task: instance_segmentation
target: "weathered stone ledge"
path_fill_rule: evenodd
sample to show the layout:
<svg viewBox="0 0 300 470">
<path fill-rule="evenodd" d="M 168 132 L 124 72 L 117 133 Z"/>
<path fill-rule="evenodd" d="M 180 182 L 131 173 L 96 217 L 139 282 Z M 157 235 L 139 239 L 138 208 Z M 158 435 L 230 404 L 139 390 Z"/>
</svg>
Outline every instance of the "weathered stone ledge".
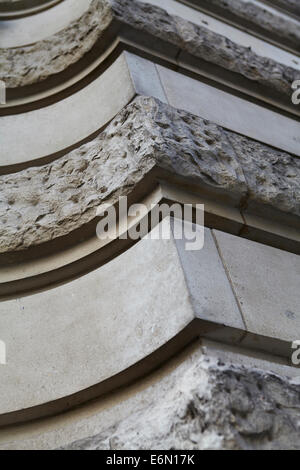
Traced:
<svg viewBox="0 0 300 470">
<path fill-rule="evenodd" d="M 146 406 L 141 403 L 131 414 L 109 426 L 101 426 L 102 430 L 99 434 L 77 441 L 60 449 L 67 450 L 137 450 L 147 449 L 168 450 L 172 449 L 183 450 L 286 450 L 299 449 L 300 387 L 294 380 L 245 365 L 227 363 L 222 359 L 213 358 L 204 355 L 185 368 L 170 376 L 161 383 L 158 391 L 154 386 L 151 400 L 146 401 Z"/>
<path fill-rule="evenodd" d="M 120 113 L 98 137 L 53 163 L 0 177 L 1 194 L 0 201 L 0 253 L 26 249 L 65 235 L 91 221 L 95 216 L 97 207 L 104 201 L 114 203 L 120 195 L 129 194 L 153 167 L 158 167 L 200 186 L 225 193 L 242 204 L 246 196 L 253 201 L 296 216 L 300 216 L 300 159 L 224 129 L 219 126 L 183 111 L 177 110 L 153 98 L 138 97 Z"/>
<path fill-rule="evenodd" d="M 171 16 L 161 8 L 134 0 L 94 0 L 90 8 L 78 21 L 71 23 L 69 27 L 46 40 L 24 47 L 1 50 L 2 61 L 0 76 L 6 83 L 8 88 L 13 88 L 36 83 L 62 71 L 81 59 L 113 24 L 126 25 L 134 29 L 151 35 L 178 48 L 178 51 L 184 51 L 196 57 L 241 75 L 286 97 L 291 95 L 291 85 L 293 81 L 300 77 L 300 72 L 268 58 L 259 56 L 249 48 L 238 45 L 225 37 L 176 16 Z"/>
<path fill-rule="evenodd" d="M 214 13 L 214 11 L 233 21 L 239 26 L 239 22 L 243 27 L 246 20 L 247 24 L 247 29 L 251 30 L 258 31 L 266 36 L 266 38 L 275 36 L 277 40 L 283 44 L 287 43 L 291 47 L 297 51 L 300 51 L 300 26 L 294 22 L 279 15 L 274 14 L 270 11 L 251 2 L 246 2 L 239 0 L 206 0 L 202 1 L 194 0 L 190 0 L 191 4 L 194 4 L 199 7 Z"/>
</svg>

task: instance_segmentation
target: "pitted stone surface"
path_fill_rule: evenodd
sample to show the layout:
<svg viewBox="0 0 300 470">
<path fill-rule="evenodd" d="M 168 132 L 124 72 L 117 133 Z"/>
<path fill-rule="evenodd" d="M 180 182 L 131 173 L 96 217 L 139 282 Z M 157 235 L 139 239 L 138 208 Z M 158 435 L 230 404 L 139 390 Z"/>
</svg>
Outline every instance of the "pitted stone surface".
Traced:
<svg viewBox="0 0 300 470">
<path fill-rule="evenodd" d="M 226 131 L 227 136 L 235 151 L 244 173 L 249 191 L 249 196 L 250 200 L 257 201 L 261 203 L 269 204 L 280 210 L 300 216 L 300 159 L 296 158 L 289 154 L 275 149 L 268 146 L 232 132 Z"/>
<path fill-rule="evenodd" d="M 6 82 L 7 87 L 15 87 L 28 85 L 42 80 L 65 69 L 83 57 L 93 46 L 103 33 L 116 20 L 133 28 L 143 31 L 174 45 L 180 50 L 188 52 L 197 57 L 225 68 L 260 84 L 267 86 L 277 92 L 287 96 L 291 96 L 291 85 L 300 75 L 298 71 L 267 58 L 257 55 L 248 48 L 238 45 L 225 37 L 178 17 L 170 15 L 161 8 L 135 0 L 94 0 L 88 12 L 84 14 L 80 20 L 71 24 L 68 28 L 48 39 L 23 48 L 1 49 L 2 63 L 0 70 L 0 78 Z"/>
<path fill-rule="evenodd" d="M 109 0 L 114 15 L 118 20 L 135 28 L 135 29 L 144 31 L 160 38 L 180 47 L 182 44 L 182 39 L 176 25 L 174 16 L 169 14 L 162 8 L 137 0 Z"/>
<path fill-rule="evenodd" d="M 212 123 L 184 112 L 176 110 L 152 98 L 139 97 L 119 114 L 103 133 L 91 142 L 82 146 L 56 162 L 40 167 L 28 169 L 15 174 L 0 177 L 1 192 L 0 201 L 0 252 L 25 249 L 29 246 L 42 243 L 66 234 L 88 222 L 95 217 L 98 205 L 103 202 L 114 202 L 119 196 L 128 194 L 141 179 L 156 165 L 179 175 L 213 187 L 224 189 L 241 197 L 246 191 L 244 176 L 233 151 L 222 129 Z"/>
<path fill-rule="evenodd" d="M 177 27 L 184 42 L 183 50 L 188 52 L 194 56 L 215 64 L 233 72 L 237 73 L 252 81 L 268 87 L 281 94 L 291 96 L 291 84 L 300 76 L 299 72 L 292 68 L 281 64 L 271 59 L 257 55 L 249 48 L 237 44 L 224 36 L 215 33 L 203 27 L 184 20 L 176 16 L 175 20 Z"/>
<path fill-rule="evenodd" d="M 164 385 L 159 396 L 155 395 L 152 401 L 145 406 L 140 405 L 138 409 L 125 419 L 106 429 L 96 436 L 81 440 L 63 448 L 65 450 L 140 450 L 145 449 L 168 450 L 172 449 L 183 450 L 200 450 L 215 449 L 244 450 L 299 449 L 300 427 L 300 386 L 285 377 L 243 365 L 227 363 L 204 355 L 175 378 L 169 380 L 168 386 Z"/>
<path fill-rule="evenodd" d="M 127 195 L 153 167 L 160 167 L 173 174 L 188 178 L 190 182 L 222 191 L 242 202 L 247 194 L 258 203 L 268 204 L 276 209 L 299 215 L 299 160 L 286 153 L 277 151 L 272 148 L 225 130 L 221 127 L 186 112 L 177 110 L 153 98 L 139 97 L 126 107 L 98 137 L 51 164 L 25 170 L 15 174 L 0 176 L 1 193 L 0 198 L 0 253 L 25 249 L 30 246 L 37 245 L 67 234 L 89 222 L 95 217 L 97 207 L 104 202 L 114 203 L 120 195 Z"/>
<path fill-rule="evenodd" d="M 279 15 L 274 14 L 270 11 L 252 2 L 246 2 L 239 0 L 209 0 L 210 4 L 223 9 L 225 11 L 232 14 L 238 18 L 247 20 L 249 23 L 264 29 L 268 32 L 274 33 L 283 39 L 287 39 L 299 50 L 300 38 L 300 30 L 299 25 Z"/>
<path fill-rule="evenodd" d="M 104 30 L 108 27 L 112 20 L 112 12 L 106 0 L 94 0 L 85 14 L 78 20 L 71 23 L 68 27 L 47 39 L 27 46 L 15 48 L 0 49 L 1 60 L 0 65 L 0 77 L 6 84 L 7 88 L 12 88 L 29 85 L 43 80 L 62 71 L 82 58 L 93 46 Z"/>
</svg>

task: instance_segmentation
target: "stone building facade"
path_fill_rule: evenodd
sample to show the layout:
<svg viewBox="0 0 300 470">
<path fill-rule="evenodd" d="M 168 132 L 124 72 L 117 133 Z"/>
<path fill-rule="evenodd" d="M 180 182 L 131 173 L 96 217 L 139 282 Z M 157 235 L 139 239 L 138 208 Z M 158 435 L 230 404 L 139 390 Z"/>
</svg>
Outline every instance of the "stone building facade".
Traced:
<svg viewBox="0 0 300 470">
<path fill-rule="evenodd" d="M 94 0 L 1 0 L 0 5 L 0 144 L 0 450 L 9 449 L 219 449 L 300 449 L 300 218 L 300 12 L 298 0 Z M 98 237 L 99 207 L 119 208 L 123 197 L 145 209 L 126 214 L 126 230 L 105 240 Z M 166 207 L 192 207 L 189 220 L 183 222 Z M 197 233 L 204 235 L 203 249 L 186 250 L 189 239 Z M 143 226 L 139 240 L 121 235 Z M 197 209 L 204 204 L 204 227 L 198 223 Z M 162 210 L 156 226 L 149 226 L 149 217 Z M 185 226 L 181 239 L 175 231 Z"/>
</svg>

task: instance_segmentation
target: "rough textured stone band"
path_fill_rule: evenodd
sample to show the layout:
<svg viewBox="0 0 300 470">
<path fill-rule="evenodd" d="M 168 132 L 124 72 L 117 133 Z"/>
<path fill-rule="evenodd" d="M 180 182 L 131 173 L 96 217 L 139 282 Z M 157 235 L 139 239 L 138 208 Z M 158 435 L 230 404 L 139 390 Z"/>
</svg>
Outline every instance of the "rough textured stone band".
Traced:
<svg viewBox="0 0 300 470">
<path fill-rule="evenodd" d="M 71 24 L 68 28 L 58 33 L 51 38 L 26 47 L 14 49 L 5 49 L 0 52 L 3 58 L 2 71 L 0 76 L 6 83 L 7 87 L 20 87 L 41 81 L 52 75 L 62 71 L 79 60 L 87 53 L 106 30 L 116 21 L 120 24 L 126 25 L 156 37 L 196 57 L 217 65 L 243 76 L 250 80 L 268 87 L 284 96 L 291 96 L 291 83 L 300 77 L 300 73 L 296 70 L 276 62 L 270 59 L 259 56 L 250 50 L 233 42 L 226 38 L 207 29 L 175 16 L 171 16 L 161 8 L 134 0 L 94 0 L 88 12 L 82 16 L 80 20 Z"/>
<path fill-rule="evenodd" d="M 0 253 L 22 250 L 67 234 L 92 220 L 95 216 L 96 207 L 102 202 L 111 201 L 121 193 L 126 194 L 153 168 L 157 166 L 202 185 L 223 191 L 245 204 L 245 199 L 268 205 L 280 211 L 300 216 L 300 160 L 293 156 L 221 128 L 210 122 L 185 112 L 177 110 L 153 98 L 137 97 L 134 102 L 126 107 L 98 137 L 55 162 L 41 167 L 31 168 L 15 174 L 0 177 L 1 190 L 0 211 Z"/>
<path fill-rule="evenodd" d="M 285 44 L 294 50 L 298 53 L 300 52 L 300 31 L 297 23 L 291 19 L 275 14 L 259 5 L 255 3 L 238 0 L 182 0 L 186 3 L 198 7 L 213 14 L 217 13 L 221 17 L 235 23 L 237 27 L 241 26 L 263 35 L 266 40 L 274 38 L 280 44 Z"/>
</svg>

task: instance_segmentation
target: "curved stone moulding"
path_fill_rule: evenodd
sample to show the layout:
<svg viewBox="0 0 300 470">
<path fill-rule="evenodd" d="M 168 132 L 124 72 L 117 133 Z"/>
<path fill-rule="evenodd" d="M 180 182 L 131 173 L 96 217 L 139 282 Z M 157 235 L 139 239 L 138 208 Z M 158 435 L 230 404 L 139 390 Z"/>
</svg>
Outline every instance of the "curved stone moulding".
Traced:
<svg viewBox="0 0 300 470">
<path fill-rule="evenodd" d="M 31 246 L 41 244 L 67 234 L 92 220 L 95 209 L 100 203 L 110 201 L 125 189 L 129 193 L 156 165 L 176 176 L 189 178 L 191 184 L 204 186 L 212 191 L 223 191 L 238 206 L 249 192 L 248 205 L 250 201 L 268 205 L 279 212 L 299 216 L 299 170 L 300 160 L 294 156 L 235 133 L 191 113 L 177 109 L 154 98 L 139 96 L 116 116 L 106 129 L 94 139 L 54 162 L 40 167 L 30 168 L 14 174 L 1 176 L 2 214 L 1 253 L 27 249 Z M 259 175 L 264 175 L 260 183 Z"/>
<path fill-rule="evenodd" d="M 238 210 L 186 192 L 178 187 L 157 183 L 167 176 L 160 171 L 154 173 L 141 181 L 140 186 L 153 187 L 153 191 L 142 200 L 137 195 L 139 191 L 130 194 L 129 202 L 136 200 L 143 204 L 144 209 L 135 216 L 117 221 L 117 235 L 113 232 L 104 240 L 99 240 L 96 235 L 97 224 L 100 220 L 96 218 L 90 226 L 94 235 L 84 240 L 82 233 L 80 242 L 67 245 L 67 241 L 63 239 L 64 247 L 58 247 L 56 242 L 56 251 L 46 255 L 48 247 L 43 245 L 37 250 L 32 249 L 26 250 L 24 260 L 24 253 L 20 252 L 1 257 L 0 282 L 0 300 L 6 300 L 21 295 L 27 295 L 67 282 L 102 266 L 131 247 L 137 242 L 129 234 L 137 230 L 141 236 L 147 235 L 151 221 L 159 219 L 159 214 L 165 215 L 175 203 L 184 212 L 184 204 L 188 204 L 194 208 L 189 220 L 193 221 L 197 220 L 196 213 L 200 215 L 195 204 L 205 204 L 205 221 L 206 225 L 227 230 L 231 233 L 239 234 L 244 222 Z M 285 234 L 287 243 L 293 243 L 290 234 Z M 297 245 L 296 236 L 293 244 Z M 276 243 L 276 235 L 272 243 Z M 250 224 L 255 228 L 255 223 Z M 62 239 L 57 241 L 62 244 Z M 115 211 L 118 215 L 118 207 Z M 4 260 L 8 260 L 7 265 Z"/>
<path fill-rule="evenodd" d="M 91 220 L 91 214 L 99 202 L 111 200 L 112 196 L 123 188 L 132 188 L 147 175 L 156 165 L 174 174 L 190 178 L 193 182 L 204 185 L 213 190 L 224 190 L 238 206 L 247 193 L 251 192 L 250 200 L 269 205 L 276 210 L 299 217 L 299 158 L 228 131 L 212 122 L 185 111 L 181 111 L 154 98 L 139 96 L 115 117 L 109 126 L 92 141 L 80 147 L 57 161 L 41 167 L 31 168 L 18 173 L 1 177 L 3 205 L 3 226 L 1 234 L 1 252 L 26 249 L 31 245 L 39 244 L 66 234 Z M 8 228 L 10 219 L 15 221 L 20 215 L 20 238 L 12 238 Z M 257 178 L 258 174 L 265 174 L 261 184 Z M 16 226 L 13 222 L 11 228 L 15 233 Z"/>
<path fill-rule="evenodd" d="M 100 393 L 97 388 L 93 391 L 92 387 L 125 370 L 154 352 L 183 331 L 192 323 L 196 315 L 191 304 L 175 242 L 172 236 L 165 239 L 155 239 L 145 238 L 131 249 L 104 267 L 69 284 L 32 296 L 0 304 L 1 335 L 6 343 L 10 359 L 1 373 L 1 384 L 3 399 L 0 406 L 0 424 L 3 425 L 57 412 L 93 397 L 93 393 Z M 217 311 L 228 311 L 230 324 L 243 328 L 242 322 L 229 285 L 226 280 L 211 234 L 207 232 L 209 256 L 215 263 L 215 280 L 223 294 L 222 310 L 217 302 L 210 318 L 218 317 Z M 166 237 L 171 229 L 170 219 L 165 219 L 156 230 L 162 229 Z M 195 329 L 190 329 L 184 340 L 189 342 L 195 334 Z M 119 288 L 123 283 L 127 287 L 121 294 Z M 207 285 L 207 295 L 211 295 L 211 286 Z M 138 290 L 143 294 L 136 300 Z M 154 360 L 153 367 L 159 359 L 159 355 Z M 21 383 L 22 387 L 16 387 L 16 382 Z M 139 373 L 145 374 L 142 366 Z M 83 322 L 85 326 L 84 336 L 82 328 Z"/>
<path fill-rule="evenodd" d="M 1 3 L 0 6 L 0 28 L 4 31 L 0 36 L 0 48 L 12 48 L 23 47 L 43 40 L 52 36 L 68 27 L 70 23 L 78 20 L 89 8 L 91 0 L 64 0 L 55 3 L 53 7 L 49 10 L 40 12 L 32 16 L 31 15 L 25 18 L 4 21 L 1 17 Z"/>
<path fill-rule="evenodd" d="M 292 65 L 297 67 L 291 54 L 285 57 L 290 66 L 277 63 L 278 56 L 283 58 L 284 52 L 270 46 L 268 58 L 260 56 L 252 50 L 254 38 L 249 35 L 248 47 L 234 42 L 212 30 L 187 20 L 168 13 L 159 7 L 131 0 L 126 2 L 102 0 L 94 0 L 88 12 L 77 22 L 73 22 L 70 27 L 46 40 L 24 48 L 10 49 L 3 49 L 4 64 L 2 78 L 6 82 L 8 98 L 7 109 L 24 105 L 39 99 L 40 94 L 44 92 L 50 96 L 70 86 L 69 80 L 80 80 L 94 68 L 101 64 L 101 56 L 114 41 L 125 45 L 129 44 L 183 67 L 206 76 L 213 76 L 216 81 L 225 81 L 230 88 L 241 87 L 244 93 L 251 95 L 297 114 L 297 108 L 290 104 L 291 84 L 300 74 Z M 87 29 L 87 24 L 93 26 Z M 241 80 L 236 81 L 238 75 Z M 24 87 L 24 96 L 21 95 Z"/>
<path fill-rule="evenodd" d="M 37 14 L 44 10 L 50 9 L 65 0 L 47 0 L 42 2 L 39 0 L 1 0 L 0 5 L 0 21 L 3 19 L 7 20 L 11 20 Z"/>
<path fill-rule="evenodd" d="M 182 204 L 205 204 L 206 225 L 262 242 L 292 252 L 299 253 L 299 189 L 300 159 L 228 131 L 208 121 L 175 109 L 153 98 L 138 97 L 115 118 L 103 133 L 91 142 L 82 146 L 56 162 L 10 175 L 0 177 L 2 189 L 0 239 L 0 260 L 2 267 L 0 273 L 0 297 L 4 297 L 35 291 L 70 279 L 96 268 L 128 248 L 132 242 L 121 241 L 116 236 L 108 243 L 100 243 L 96 236 L 96 209 L 104 203 L 116 205 L 120 196 L 128 196 L 130 204 L 143 200 L 148 212 L 129 222 L 135 225 L 155 207 L 159 207 L 165 200 Z"/>
<path fill-rule="evenodd" d="M 58 159 L 86 141 L 90 140 L 125 106 L 137 95 L 154 97 L 177 108 L 182 108 L 189 112 L 214 122 L 221 126 L 280 149 L 300 156 L 299 145 L 299 133 L 300 125 L 298 121 L 287 117 L 214 87 L 168 69 L 129 53 L 124 52 L 105 72 L 84 88 L 59 102 L 40 109 L 16 115 L 1 117 L 0 174 L 12 173 L 34 165 L 40 165 Z M 114 94 L 106 93 L 114 83 Z M 35 133 L 38 127 L 39 133 Z M 64 133 L 60 132 L 64 127 Z M 16 139 L 17 134 L 20 138 Z"/>
<path fill-rule="evenodd" d="M 43 293 L 21 299 L 0 303 L 1 339 L 6 342 L 8 356 L 7 367 L 1 369 L 1 389 L 0 424 L 3 425 L 21 418 L 30 419 L 34 416 L 33 406 L 46 405 L 40 412 L 50 414 L 56 411 L 54 402 L 47 407 L 47 403 L 65 398 L 63 409 L 86 400 L 89 394 L 85 390 L 118 374 L 155 351 L 175 336 L 194 319 L 175 246 L 173 240 L 155 241 L 149 239 L 143 241 L 104 267 L 71 283 Z M 68 399 L 71 394 L 82 392 L 81 398 Z M 137 300 L 136 294 L 140 290 L 144 294 Z M 127 286 L 121 294 L 120 285 Z M 168 287 L 163 283 L 168 278 Z"/>
<path fill-rule="evenodd" d="M 1 140 L 0 161 L 2 167 L 17 166 L 29 162 L 33 165 L 36 160 L 47 161 L 48 157 L 53 155 L 57 158 L 67 151 L 69 147 L 78 146 L 80 142 L 88 138 L 107 124 L 125 106 L 135 97 L 136 91 L 128 69 L 125 57 L 122 55 L 101 75 L 84 88 L 68 97 L 52 105 L 26 113 L 1 117 Z M 18 140 L 14 137 L 18 135 Z"/>
<path fill-rule="evenodd" d="M 251 257 L 257 255 L 265 257 L 264 269 L 269 270 L 272 265 L 272 286 L 276 289 L 281 280 L 280 274 L 287 269 L 297 272 L 299 260 L 287 253 L 244 240 L 216 231 L 204 230 L 204 248 L 198 252 L 186 250 L 195 233 L 202 234 L 202 227 L 185 222 L 183 236 L 178 240 L 175 235 L 183 222 L 167 217 L 151 232 L 128 251 L 101 268 L 72 282 L 41 293 L 0 303 L 0 320 L 1 338 L 6 343 L 8 354 L 7 366 L 1 369 L 1 383 L 0 425 L 12 424 L 51 415 L 72 408 L 145 374 L 200 335 L 232 344 L 236 343 L 273 353 L 288 359 L 290 353 L 290 342 L 294 337 L 294 329 L 288 320 L 279 322 L 282 308 L 288 305 L 293 311 L 297 304 L 296 278 L 288 287 L 287 291 L 273 307 L 272 315 L 265 314 L 265 322 L 256 326 L 252 320 L 251 303 L 239 285 L 235 286 L 237 298 L 241 299 L 243 306 L 241 313 L 223 264 L 227 262 L 231 275 L 235 275 L 237 257 L 230 252 L 233 245 L 240 244 L 239 250 Z M 239 270 L 247 267 L 247 256 L 239 256 Z M 261 271 L 254 281 L 263 283 L 266 275 Z M 260 309 L 266 308 L 265 300 L 260 299 Z M 250 243 L 246 251 L 242 243 Z M 222 262 L 220 251 L 225 256 Z M 127 289 L 120 289 L 123 284 Z"/>
<path fill-rule="evenodd" d="M 205 226 L 224 230 L 231 234 L 239 235 L 245 231 L 245 238 L 258 241 L 267 245 L 286 250 L 292 253 L 300 253 L 300 244 L 299 229 L 290 227 L 284 229 L 278 225 L 250 215 L 241 215 L 239 210 L 211 200 L 201 196 L 183 191 L 180 187 L 162 183 L 158 187 L 156 183 L 167 176 L 161 173 L 153 175 L 154 179 L 152 183 L 155 188 L 151 194 L 142 200 L 138 199 L 143 205 L 143 210 L 138 209 L 138 215 L 118 222 L 116 228 L 118 236 L 114 231 L 104 240 L 99 240 L 96 235 L 91 236 L 85 240 L 81 230 L 81 242 L 62 247 L 57 245 L 62 243 L 62 240 L 56 241 L 56 251 L 47 254 L 47 244 L 42 245 L 40 250 L 26 250 L 25 255 L 21 252 L 10 254 L 0 258 L 2 266 L 0 270 L 0 301 L 4 301 L 21 296 L 28 296 L 70 281 L 101 267 L 132 247 L 138 241 L 132 238 L 129 234 L 137 232 L 142 236 L 147 234 L 150 221 L 159 219 L 159 214 L 168 214 L 175 203 L 184 213 L 184 205 L 188 204 L 194 208 L 190 217 L 184 220 L 197 221 L 200 215 L 196 205 L 204 205 Z M 90 225 L 96 234 L 98 219 Z M 142 185 L 152 184 L 144 179 Z M 63 240 L 65 246 L 68 240 Z M 9 260 L 7 264 L 3 260 Z"/>
<path fill-rule="evenodd" d="M 179 0 L 186 4 L 196 8 L 230 24 L 231 24 L 242 30 L 248 31 L 266 41 L 270 42 L 299 56 L 300 52 L 300 43 L 299 22 L 289 16 L 282 13 L 256 0 L 229 0 L 225 2 L 221 0 Z"/>
</svg>

